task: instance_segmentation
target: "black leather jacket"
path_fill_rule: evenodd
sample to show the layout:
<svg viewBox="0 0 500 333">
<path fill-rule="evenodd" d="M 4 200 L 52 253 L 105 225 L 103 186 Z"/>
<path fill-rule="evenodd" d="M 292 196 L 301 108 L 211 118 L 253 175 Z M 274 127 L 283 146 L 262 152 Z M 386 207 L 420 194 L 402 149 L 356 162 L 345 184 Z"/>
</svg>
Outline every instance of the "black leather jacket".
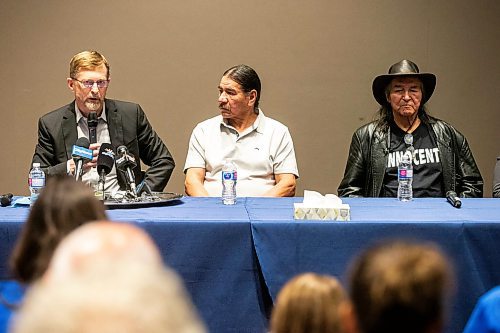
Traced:
<svg viewBox="0 0 500 333">
<path fill-rule="evenodd" d="M 493 197 L 496 198 L 500 198 L 500 155 L 497 159 L 494 171 L 493 190 Z"/>
<path fill-rule="evenodd" d="M 338 189 L 338 195 L 342 197 L 379 197 L 383 183 L 389 150 L 388 142 L 389 128 L 377 127 L 378 121 L 374 121 L 358 129 L 353 135 L 350 147 L 349 154 L 343 179 Z M 438 148 L 440 153 L 443 178 L 444 193 L 450 190 L 454 191 L 461 197 L 483 197 L 483 180 L 466 139 L 462 134 L 449 124 L 441 120 L 428 116 L 428 123 L 436 135 Z"/>
</svg>

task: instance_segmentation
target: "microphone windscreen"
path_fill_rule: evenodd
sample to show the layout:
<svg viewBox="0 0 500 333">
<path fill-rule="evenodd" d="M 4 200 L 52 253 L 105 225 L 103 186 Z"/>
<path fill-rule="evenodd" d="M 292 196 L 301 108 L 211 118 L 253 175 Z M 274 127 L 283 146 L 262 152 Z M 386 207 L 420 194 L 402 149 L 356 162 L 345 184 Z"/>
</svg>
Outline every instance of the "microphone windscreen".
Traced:
<svg viewBox="0 0 500 333">
<path fill-rule="evenodd" d="M 81 137 L 79 138 L 78 138 L 75 144 L 77 146 L 85 148 L 89 148 L 90 144 L 90 141 L 85 137 Z"/>
<path fill-rule="evenodd" d="M 448 201 L 453 206 L 457 208 L 460 208 L 461 206 L 461 201 L 456 192 L 455 192 L 451 190 L 446 193 L 446 197 Z"/>
<path fill-rule="evenodd" d="M 126 146 L 122 145 L 117 148 L 117 153 L 120 157 L 124 155 L 124 154 L 128 154 L 128 148 Z"/>
<path fill-rule="evenodd" d="M 0 200 L 0 204 L 2 207 L 6 207 L 11 205 L 13 196 L 12 193 L 7 193 L 9 194 L 1 195 Z"/>
<path fill-rule="evenodd" d="M 97 170 L 100 175 L 103 171 L 106 175 L 110 173 L 112 169 L 115 162 L 115 155 L 112 144 L 107 143 L 103 143 L 100 148 L 97 161 Z"/>
</svg>

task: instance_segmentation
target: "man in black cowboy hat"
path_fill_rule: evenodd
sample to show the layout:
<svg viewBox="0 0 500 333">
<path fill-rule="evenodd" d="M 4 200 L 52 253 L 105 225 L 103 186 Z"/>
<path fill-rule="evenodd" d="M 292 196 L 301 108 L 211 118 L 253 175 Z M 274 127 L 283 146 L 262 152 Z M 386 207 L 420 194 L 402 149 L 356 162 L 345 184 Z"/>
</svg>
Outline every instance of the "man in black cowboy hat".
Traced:
<svg viewBox="0 0 500 333">
<path fill-rule="evenodd" d="M 411 151 L 413 164 L 413 197 L 444 197 L 449 190 L 455 191 L 460 197 L 483 197 L 483 180 L 465 137 L 451 125 L 427 114 L 425 104 L 433 94 L 436 82 L 435 74 L 428 73 L 420 73 L 416 64 L 408 60 L 403 60 L 390 67 L 389 74 L 376 77 L 372 84 L 373 95 L 381 106 L 376 120 L 359 128 L 353 135 L 343 180 L 337 190 L 340 197 L 396 197 L 398 188 L 397 164 L 401 157 L 407 150 Z"/>
</svg>

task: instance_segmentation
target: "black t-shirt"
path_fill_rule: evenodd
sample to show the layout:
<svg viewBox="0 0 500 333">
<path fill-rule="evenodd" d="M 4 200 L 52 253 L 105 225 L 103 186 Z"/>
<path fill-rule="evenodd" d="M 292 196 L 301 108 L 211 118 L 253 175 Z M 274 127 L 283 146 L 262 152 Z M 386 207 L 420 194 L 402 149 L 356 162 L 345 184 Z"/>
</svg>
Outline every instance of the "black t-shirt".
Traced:
<svg viewBox="0 0 500 333">
<path fill-rule="evenodd" d="M 413 197 L 444 197 L 442 170 L 439 152 L 434 132 L 425 124 L 421 123 L 413 133 L 413 145 L 414 149 L 413 156 Z M 401 158 L 409 146 L 404 141 L 405 132 L 399 128 L 396 124 L 391 123 L 391 131 L 390 146 L 388 160 L 386 167 L 381 196 L 388 197 L 396 197 L 398 187 L 397 166 Z"/>
</svg>

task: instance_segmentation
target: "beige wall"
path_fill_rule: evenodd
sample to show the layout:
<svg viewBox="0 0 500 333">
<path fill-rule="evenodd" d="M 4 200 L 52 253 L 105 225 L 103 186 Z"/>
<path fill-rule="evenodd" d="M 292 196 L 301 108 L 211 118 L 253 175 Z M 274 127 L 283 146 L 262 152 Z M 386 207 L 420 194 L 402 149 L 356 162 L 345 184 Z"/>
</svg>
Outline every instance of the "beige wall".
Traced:
<svg viewBox="0 0 500 333">
<path fill-rule="evenodd" d="M 183 169 L 189 136 L 196 123 L 217 114 L 217 86 L 222 72 L 234 64 L 245 63 L 255 68 L 264 84 L 261 105 L 266 114 L 284 123 L 289 127 L 294 140 L 301 176 L 297 195 L 302 195 L 304 189 L 335 193 L 343 173 L 352 131 L 373 118 L 377 105 L 371 94 L 371 82 L 376 75 L 385 73 L 390 65 L 405 57 L 415 61 L 423 71 L 430 71 L 438 75 L 437 87 L 430 104 L 430 113 L 453 124 L 467 136 L 485 181 L 485 196 L 491 196 L 492 171 L 500 146 L 500 118 L 498 114 L 500 59 L 500 0 L 419 1 L 411 0 L 354 1 L 320 0 L 303 1 L 285 0 L 224 1 L 216 0 L 154 1 L 54 1 L 1 0 L 0 5 L 0 137 L 2 161 L 0 165 L 0 193 L 27 194 L 27 175 L 37 136 L 37 118 L 73 99 L 65 83 L 70 56 L 84 49 L 98 49 L 111 61 L 112 82 L 107 97 L 138 102 L 142 105 L 154 127 L 167 144 L 177 163 L 167 191 L 183 192 Z"/>
</svg>

